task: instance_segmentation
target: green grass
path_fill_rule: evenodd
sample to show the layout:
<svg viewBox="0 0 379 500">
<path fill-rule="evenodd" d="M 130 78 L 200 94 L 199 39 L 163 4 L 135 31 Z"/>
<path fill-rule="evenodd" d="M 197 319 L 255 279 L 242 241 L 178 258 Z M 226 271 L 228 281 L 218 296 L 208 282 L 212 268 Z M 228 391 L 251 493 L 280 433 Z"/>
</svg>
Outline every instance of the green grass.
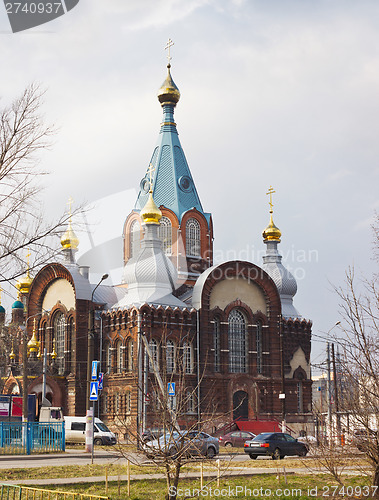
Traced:
<svg viewBox="0 0 379 500">
<path fill-rule="evenodd" d="M 207 495 L 200 494 L 198 498 L 224 498 L 253 499 L 272 498 L 284 500 L 297 499 L 301 500 L 318 498 L 331 498 L 335 499 L 344 498 L 354 499 L 360 497 L 355 493 L 363 493 L 359 489 L 368 483 L 362 478 L 347 478 L 344 490 L 339 487 L 335 489 L 336 483 L 332 481 L 326 481 L 324 475 L 287 475 L 287 483 L 282 475 L 278 478 L 272 475 L 258 475 L 250 478 L 242 477 L 221 479 L 220 486 L 220 496 L 211 495 L 210 488 L 214 491 L 218 487 L 215 481 L 208 485 L 204 480 L 204 485 L 207 489 Z M 61 490 L 107 496 L 112 500 L 121 500 L 128 499 L 126 482 L 111 482 L 108 486 L 108 493 L 105 492 L 105 483 L 72 485 L 58 488 Z M 164 500 L 166 493 L 166 484 L 164 480 L 147 480 L 131 481 L 131 500 Z M 181 495 L 177 499 L 184 498 L 185 494 L 192 493 L 193 489 L 201 489 L 199 480 L 182 479 L 179 486 Z M 229 496 L 229 490 L 238 494 Z M 243 488 L 242 492 L 238 493 L 236 488 Z M 329 492 L 329 497 L 322 495 Z M 367 494 L 361 498 L 368 498 Z M 222 490 L 227 493 L 222 495 Z M 245 495 L 245 488 L 248 490 Z"/>
</svg>

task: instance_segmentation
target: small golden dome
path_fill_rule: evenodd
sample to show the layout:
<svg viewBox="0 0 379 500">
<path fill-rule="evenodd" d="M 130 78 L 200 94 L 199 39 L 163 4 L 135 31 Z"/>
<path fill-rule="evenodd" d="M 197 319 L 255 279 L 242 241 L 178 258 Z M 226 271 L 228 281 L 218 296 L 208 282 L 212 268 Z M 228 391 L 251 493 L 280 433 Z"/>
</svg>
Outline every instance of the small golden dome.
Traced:
<svg viewBox="0 0 379 500">
<path fill-rule="evenodd" d="M 51 354 L 51 357 L 54 361 L 57 358 L 57 354 L 55 350 L 55 340 L 54 338 L 53 345 L 53 350 Z"/>
<path fill-rule="evenodd" d="M 262 235 L 264 239 L 264 241 L 275 241 L 280 242 L 281 233 L 280 229 L 276 227 L 273 221 L 272 212 L 271 210 L 270 213 L 270 220 L 269 224 L 263 232 Z"/>
<path fill-rule="evenodd" d="M 141 214 L 140 214 L 145 224 L 159 224 L 159 222 L 162 216 L 162 212 L 160 210 L 157 206 L 153 198 L 152 192 L 150 189 L 149 193 L 149 197 L 147 202 L 143 209 L 141 210 Z"/>
<path fill-rule="evenodd" d="M 9 357 L 10 357 L 11 362 L 12 361 L 14 360 L 16 356 L 14 352 L 14 348 L 12 344 L 12 350 Z"/>
<path fill-rule="evenodd" d="M 34 322 L 33 332 L 32 336 L 27 345 L 29 352 L 38 352 L 39 348 L 39 343 L 36 334 L 36 319 Z"/>
<path fill-rule="evenodd" d="M 69 222 L 68 228 L 64 234 L 61 239 L 61 244 L 63 248 L 68 249 L 72 249 L 76 250 L 77 249 L 79 244 L 79 240 L 72 228 L 71 225 L 71 219 Z"/>
<path fill-rule="evenodd" d="M 180 98 L 180 92 L 178 88 L 174 82 L 171 76 L 170 69 L 171 65 L 169 64 L 167 65 L 168 73 L 167 77 L 158 91 L 158 99 L 162 106 L 165 104 L 172 104 L 176 105 Z"/>
<path fill-rule="evenodd" d="M 16 286 L 20 294 L 28 294 L 33 280 L 30 276 L 29 271 L 30 270 L 28 270 L 25 276 L 21 277 L 16 284 Z"/>
</svg>

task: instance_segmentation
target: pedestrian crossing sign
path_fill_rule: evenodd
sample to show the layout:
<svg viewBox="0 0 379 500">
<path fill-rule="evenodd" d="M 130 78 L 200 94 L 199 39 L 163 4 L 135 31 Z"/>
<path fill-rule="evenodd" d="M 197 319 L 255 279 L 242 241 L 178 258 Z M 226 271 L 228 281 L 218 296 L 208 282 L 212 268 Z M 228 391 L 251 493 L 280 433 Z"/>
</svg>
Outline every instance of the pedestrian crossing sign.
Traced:
<svg viewBox="0 0 379 500">
<path fill-rule="evenodd" d="M 98 381 L 91 381 L 90 388 L 90 398 L 89 396 L 90 401 L 97 401 L 98 399 Z"/>
<path fill-rule="evenodd" d="M 169 382 L 168 385 L 168 395 L 171 396 L 175 396 L 175 382 Z"/>
</svg>

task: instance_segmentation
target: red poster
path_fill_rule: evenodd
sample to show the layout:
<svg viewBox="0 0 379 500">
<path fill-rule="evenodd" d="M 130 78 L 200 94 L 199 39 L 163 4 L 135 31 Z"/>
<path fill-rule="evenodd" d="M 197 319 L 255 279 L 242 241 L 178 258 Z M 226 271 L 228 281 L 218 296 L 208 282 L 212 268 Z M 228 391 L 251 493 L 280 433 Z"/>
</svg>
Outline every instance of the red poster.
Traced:
<svg viewBox="0 0 379 500">
<path fill-rule="evenodd" d="M 12 396 L 12 411 L 11 416 L 14 417 L 22 417 L 22 413 L 23 401 L 22 397 L 14 396 Z"/>
</svg>

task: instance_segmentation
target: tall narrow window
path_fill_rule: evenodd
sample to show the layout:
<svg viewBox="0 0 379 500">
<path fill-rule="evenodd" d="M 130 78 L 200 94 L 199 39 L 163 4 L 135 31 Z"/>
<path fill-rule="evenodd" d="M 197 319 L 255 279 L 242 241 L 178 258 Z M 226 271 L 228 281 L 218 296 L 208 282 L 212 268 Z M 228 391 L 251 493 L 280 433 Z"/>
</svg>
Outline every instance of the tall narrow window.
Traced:
<svg viewBox="0 0 379 500">
<path fill-rule="evenodd" d="M 132 371 L 133 370 L 134 350 L 134 344 L 132 339 L 130 337 L 127 342 L 127 351 L 126 355 L 127 369 L 128 371 Z"/>
<path fill-rule="evenodd" d="M 110 374 L 111 372 L 111 347 L 109 342 L 106 342 L 104 346 L 104 350 L 105 368 L 105 372 L 106 374 Z"/>
<path fill-rule="evenodd" d="M 131 392 L 129 391 L 128 390 L 125 394 L 125 411 L 128 415 L 131 411 Z"/>
<path fill-rule="evenodd" d="M 137 255 L 140 248 L 141 237 L 140 234 L 141 229 L 140 224 L 138 220 L 134 220 L 131 224 L 130 229 L 130 236 L 129 234 L 130 242 L 130 258 L 134 257 Z"/>
<path fill-rule="evenodd" d="M 175 346 L 173 341 L 169 340 L 166 345 L 166 357 L 167 373 L 173 373 L 175 370 Z"/>
<path fill-rule="evenodd" d="M 263 370 L 262 369 L 262 323 L 261 321 L 257 321 L 256 332 L 256 341 L 257 361 L 257 372 L 258 374 L 262 374 Z"/>
<path fill-rule="evenodd" d="M 170 219 L 164 216 L 160 219 L 159 232 L 158 232 L 161 242 L 162 240 L 162 245 L 163 249 L 166 254 L 171 255 L 172 253 L 172 227 Z"/>
<path fill-rule="evenodd" d="M 220 318 L 216 317 L 214 321 L 213 341 L 214 351 L 214 371 L 216 372 L 220 372 L 221 364 L 221 348 L 220 327 Z"/>
<path fill-rule="evenodd" d="M 189 389 L 188 389 L 186 393 L 187 411 L 187 413 L 195 413 L 195 395 L 193 390 Z"/>
<path fill-rule="evenodd" d="M 185 374 L 191 374 L 193 371 L 193 356 L 192 345 L 184 342 L 183 347 L 183 369 Z"/>
<path fill-rule="evenodd" d="M 56 360 L 58 368 L 58 373 L 63 375 L 64 369 L 64 362 L 65 340 L 65 318 L 63 313 L 58 313 L 54 319 L 54 336 L 55 348 L 57 356 Z"/>
<path fill-rule="evenodd" d="M 201 255 L 200 236 L 200 225 L 198 221 L 193 218 L 189 218 L 186 224 L 186 252 L 187 256 L 197 256 L 197 257 Z"/>
<path fill-rule="evenodd" d="M 117 373 L 122 373 L 123 369 L 123 362 L 122 355 L 123 351 L 122 348 L 122 344 L 121 340 L 118 340 L 116 343 L 116 369 Z"/>
<path fill-rule="evenodd" d="M 298 412 L 301 413 L 303 412 L 303 384 L 301 380 L 300 379 L 297 383 L 297 402 Z"/>
<path fill-rule="evenodd" d="M 151 339 L 149 343 L 149 345 L 151 356 L 151 360 L 149 357 L 149 371 L 153 373 L 154 368 L 153 367 L 153 362 L 158 370 L 158 344 L 156 339 Z"/>
<path fill-rule="evenodd" d="M 74 321 L 73 317 L 71 317 L 68 322 L 67 329 L 67 343 L 65 351 L 66 363 L 67 369 L 70 373 L 74 371 L 74 366 L 71 366 L 72 362 L 71 354 L 72 350 L 72 342 L 74 331 Z"/>
<path fill-rule="evenodd" d="M 247 370 L 247 353 L 246 330 L 246 321 L 244 316 L 241 311 L 234 309 L 230 312 L 228 319 L 229 355 L 229 371 L 232 373 L 245 373 Z"/>
</svg>

